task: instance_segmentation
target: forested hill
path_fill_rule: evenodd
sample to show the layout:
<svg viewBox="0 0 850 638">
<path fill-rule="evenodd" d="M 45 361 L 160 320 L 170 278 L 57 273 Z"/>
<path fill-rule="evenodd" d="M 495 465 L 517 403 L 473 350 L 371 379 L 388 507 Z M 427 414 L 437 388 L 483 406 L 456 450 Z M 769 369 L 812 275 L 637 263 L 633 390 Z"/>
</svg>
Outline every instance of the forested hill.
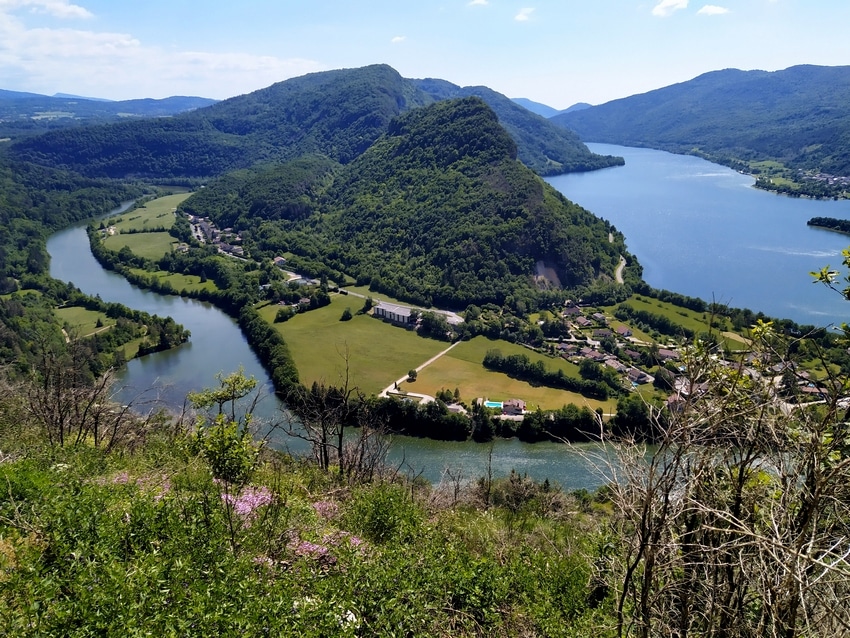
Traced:
<svg viewBox="0 0 850 638">
<path fill-rule="evenodd" d="M 351 276 L 379 291 L 422 305 L 464 308 L 471 303 L 499 303 L 536 305 L 545 288 L 557 287 L 556 282 L 535 282 L 536 264 L 540 260 L 556 272 L 562 287 L 589 285 L 603 278 L 611 281 L 620 254 L 625 252 L 623 237 L 608 224 L 567 200 L 516 159 L 516 145 L 493 112 L 479 97 L 444 101 L 402 115 L 391 122 L 387 133 L 355 161 L 333 173 L 318 161 L 314 166 L 323 179 L 306 179 L 306 163 L 271 170 L 277 174 L 245 175 L 241 185 L 228 175 L 226 188 L 215 182 L 184 204 L 247 230 L 259 249 L 269 255 L 290 252 Z M 235 192 L 243 202 L 239 219 L 226 216 Z M 285 184 L 275 195 L 276 182 Z M 296 184 L 313 184 L 299 190 Z"/>
<path fill-rule="evenodd" d="M 577 132 L 582 140 L 658 148 L 675 152 L 700 152 L 715 160 L 734 165 L 730 160 L 776 160 L 792 168 L 820 171 L 837 175 L 850 175 L 850 66 L 828 67 L 806 65 L 774 72 L 725 70 L 708 73 L 689 81 L 582 110 L 554 116 L 551 121 Z"/>
<path fill-rule="evenodd" d="M 16 290 L 20 281 L 32 283 L 32 279 L 46 275 L 49 261 L 44 247 L 49 232 L 104 212 L 126 201 L 140 196 L 143 190 L 133 186 L 95 180 L 70 173 L 19 162 L 11 162 L 0 152 L 0 248 L 0 295 Z"/>
<path fill-rule="evenodd" d="M 444 80 L 426 79 L 413 81 L 416 86 L 436 99 L 447 99 L 474 96 L 479 97 L 492 108 L 505 128 L 518 145 L 518 156 L 521 161 L 540 175 L 549 175 L 592 170 L 623 164 L 624 160 L 619 157 L 598 155 L 591 152 L 574 133 L 552 123 L 546 118 L 533 112 L 501 94 L 483 86 L 460 87 Z"/>
<path fill-rule="evenodd" d="M 420 89 L 414 81 L 404 79 L 388 65 L 375 65 L 366 67 L 315 73 L 277 83 L 267 88 L 171 118 L 136 121 L 55 131 L 16 142 L 11 150 L 17 158 L 51 166 L 71 169 L 90 176 L 121 178 L 129 176 L 152 178 L 205 178 L 264 162 L 285 161 L 307 154 L 322 154 L 346 164 L 361 154 L 386 131 L 390 120 L 403 112 L 432 103 L 438 98 Z M 488 99 L 511 105 L 512 113 L 505 116 L 505 123 L 515 134 L 521 159 L 543 174 L 607 166 L 612 160 L 593 155 L 572 135 L 560 132 L 546 121 L 522 109 L 503 96 L 490 92 Z"/>
</svg>

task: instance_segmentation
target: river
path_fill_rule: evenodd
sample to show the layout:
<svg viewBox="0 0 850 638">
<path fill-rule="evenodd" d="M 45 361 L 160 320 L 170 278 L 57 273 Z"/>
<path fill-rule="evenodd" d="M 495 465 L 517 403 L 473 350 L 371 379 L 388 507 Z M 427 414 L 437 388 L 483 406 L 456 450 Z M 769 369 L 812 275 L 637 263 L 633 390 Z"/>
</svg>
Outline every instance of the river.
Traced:
<svg viewBox="0 0 850 638">
<path fill-rule="evenodd" d="M 819 325 L 842 322 L 848 307 L 839 296 L 811 283 L 808 272 L 840 261 L 840 250 L 850 243 L 850 237 L 806 227 L 805 222 L 812 216 L 850 217 L 850 202 L 824 202 L 783 197 L 752 188 L 753 179 L 704 160 L 650 150 L 591 144 L 592 151 L 625 157 L 626 166 L 547 179 L 570 199 L 615 224 L 626 236 L 628 247 L 643 264 L 645 279 L 654 286 L 796 320 Z M 52 277 L 72 282 L 85 292 L 154 314 L 169 315 L 191 331 L 191 342 L 181 347 L 130 361 L 120 377 L 124 401 L 138 396 L 159 401 L 173 410 L 179 410 L 187 393 L 214 384 L 217 372 L 229 373 L 240 366 L 258 379 L 266 396 L 256 413 L 266 422 L 284 420 L 285 408 L 272 394 L 270 380 L 233 320 L 210 304 L 173 296 L 164 296 L 134 287 L 120 276 L 102 269 L 89 250 L 84 224 L 55 233 L 48 242 Z M 597 487 L 604 478 L 585 457 L 597 448 L 544 443 L 530 445 L 514 440 L 497 440 L 492 446 L 472 443 L 449 443 L 395 436 L 388 461 L 407 474 L 437 482 L 447 467 L 471 480 L 486 474 L 490 468 L 495 476 L 504 476 L 513 469 L 539 480 L 548 479 L 568 489 Z M 302 441 L 278 437 L 274 444 L 304 453 Z"/>
<path fill-rule="evenodd" d="M 230 373 L 241 366 L 258 380 L 263 395 L 255 414 L 262 423 L 284 423 L 288 417 L 284 405 L 273 395 L 271 381 L 233 319 L 210 304 L 174 296 L 165 296 L 135 287 L 119 275 L 103 269 L 91 253 L 84 223 L 56 232 L 48 241 L 47 250 L 51 257 L 50 273 L 52 277 L 71 282 L 86 293 L 153 314 L 172 317 L 191 331 L 190 342 L 175 349 L 131 360 L 118 376 L 120 400 L 141 405 L 163 405 L 174 411 L 181 411 L 186 393 L 214 385 L 216 373 Z M 470 481 L 491 472 L 495 476 L 504 476 L 514 469 L 540 481 L 547 479 L 567 489 L 594 488 L 602 483 L 603 477 L 584 456 L 596 452 L 596 446 L 567 446 L 551 443 L 528 444 L 513 440 L 498 440 L 490 444 L 444 442 L 398 436 L 393 439 L 387 462 L 406 475 L 439 482 L 446 468 Z M 279 432 L 271 440 L 273 445 L 299 453 L 307 453 L 305 442 L 284 436 Z"/>
</svg>

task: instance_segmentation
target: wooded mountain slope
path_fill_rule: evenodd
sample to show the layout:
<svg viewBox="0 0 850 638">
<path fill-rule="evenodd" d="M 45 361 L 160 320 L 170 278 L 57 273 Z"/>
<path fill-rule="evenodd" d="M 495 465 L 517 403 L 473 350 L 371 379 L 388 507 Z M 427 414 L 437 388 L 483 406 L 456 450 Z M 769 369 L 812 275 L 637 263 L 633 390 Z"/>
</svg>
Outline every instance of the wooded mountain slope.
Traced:
<svg viewBox="0 0 850 638">
<path fill-rule="evenodd" d="M 141 189 L 131 186 L 90 179 L 75 174 L 25 163 L 11 162 L 0 152 L 0 248 L 0 294 L 16 289 L 18 285 L 12 281 L 30 275 L 34 276 L 47 274 L 48 259 L 44 246 L 48 233 L 78 221 L 92 217 L 141 194 Z"/>
<path fill-rule="evenodd" d="M 227 176 L 183 204 L 194 212 L 208 212 L 217 220 L 247 230 L 256 247 L 270 255 L 288 251 L 314 259 L 372 285 L 373 289 L 416 303 L 462 308 L 471 303 L 511 303 L 523 299 L 533 305 L 541 290 L 534 280 L 536 262 L 543 261 L 553 269 L 564 287 L 590 284 L 603 275 L 612 276 L 621 253 L 625 253 L 622 236 L 605 222 L 567 200 L 516 159 L 516 145 L 493 112 L 479 97 L 439 102 L 403 115 L 390 122 L 387 134 L 356 160 L 334 172 L 317 160 L 311 160 L 320 177 L 310 171 L 306 160 L 264 173 Z M 229 202 L 244 198 L 235 219 Z"/>
<path fill-rule="evenodd" d="M 828 67 L 805 65 L 774 72 L 725 70 L 707 73 L 689 81 L 579 111 L 557 115 L 551 120 L 578 133 L 582 140 L 658 148 L 675 152 L 701 152 L 716 160 L 738 159 L 743 160 L 774 159 L 792 168 L 809 169 L 840 175 L 850 175 L 850 66 Z"/>
<path fill-rule="evenodd" d="M 17 142 L 13 147 L 15 157 L 46 165 L 72 169 L 87 175 L 118 178 L 133 176 L 152 178 L 208 177 L 263 162 L 288 160 L 302 155 L 319 153 L 344 164 L 355 159 L 386 131 L 389 121 L 399 114 L 437 100 L 385 64 L 366 67 L 315 73 L 281 82 L 261 90 L 171 118 L 128 122 L 56 131 Z M 522 109 L 503 96 L 491 92 L 491 98 L 513 113 L 505 122 L 517 132 L 521 159 L 542 173 L 584 170 L 608 165 L 615 160 L 600 158 L 590 153 L 573 135 L 562 133 L 544 119 Z"/>
<path fill-rule="evenodd" d="M 438 100 L 475 96 L 481 98 L 496 113 L 501 124 L 516 142 L 520 161 L 540 175 L 550 175 L 572 172 L 586 171 L 623 164 L 623 158 L 591 153 L 577 135 L 554 124 L 544 117 L 530 111 L 511 99 L 484 86 L 460 87 L 443 80 L 412 80 L 416 86 Z"/>
</svg>

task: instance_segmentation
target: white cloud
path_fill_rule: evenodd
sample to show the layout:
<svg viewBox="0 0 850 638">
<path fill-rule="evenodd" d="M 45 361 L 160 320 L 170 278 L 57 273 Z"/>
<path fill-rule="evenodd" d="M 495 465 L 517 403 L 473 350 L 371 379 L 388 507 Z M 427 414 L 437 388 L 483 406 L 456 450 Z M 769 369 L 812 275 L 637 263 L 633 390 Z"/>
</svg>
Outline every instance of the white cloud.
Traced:
<svg viewBox="0 0 850 638">
<path fill-rule="evenodd" d="M 391 39 L 391 43 L 393 44 L 397 44 L 402 42 L 407 38 L 404 36 L 396 36 Z"/>
<path fill-rule="evenodd" d="M 0 84 L 3 88 L 49 94 L 62 92 L 116 99 L 178 95 L 197 95 L 215 98 L 222 98 L 255 90 L 285 79 L 326 69 L 316 61 L 298 58 L 285 59 L 276 57 L 240 53 L 189 51 L 149 46 L 130 34 L 65 28 L 27 27 L 25 14 L 12 14 L 9 9 L 35 5 L 55 11 L 58 5 L 72 7 L 67 3 L 0 0 Z"/>
<path fill-rule="evenodd" d="M 526 21 L 530 20 L 531 14 L 534 12 L 535 8 L 522 8 L 519 12 L 514 19 L 517 21 Z"/>
<path fill-rule="evenodd" d="M 701 15 L 720 15 L 724 14 L 729 13 L 729 9 L 724 7 L 713 5 L 705 5 L 696 12 Z"/>
<path fill-rule="evenodd" d="M 661 0 L 652 10 L 653 15 L 661 17 L 666 17 L 678 10 L 687 8 L 689 0 Z"/>
<path fill-rule="evenodd" d="M 489 4 L 488 0 L 472 0 L 467 4 L 470 6 L 485 6 Z"/>
<path fill-rule="evenodd" d="M 94 17 L 92 13 L 83 7 L 74 4 L 70 4 L 67 0 L 0 0 L 0 13 L 5 13 L 14 10 L 28 7 L 34 13 L 46 14 L 59 18 L 89 18 Z"/>
</svg>

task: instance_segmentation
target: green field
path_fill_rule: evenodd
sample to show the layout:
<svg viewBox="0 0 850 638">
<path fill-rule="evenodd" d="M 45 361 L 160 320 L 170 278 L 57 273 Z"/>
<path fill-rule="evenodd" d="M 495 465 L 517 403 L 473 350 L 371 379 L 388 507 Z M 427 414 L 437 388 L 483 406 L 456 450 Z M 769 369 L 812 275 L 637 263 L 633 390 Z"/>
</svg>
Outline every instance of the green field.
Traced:
<svg viewBox="0 0 850 638">
<path fill-rule="evenodd" d="M 129 231 L 146 231 L 150 229 L 170 229 L 174 222 L 174 211 L 179 204 L 189 197 L 192 193 L 181 193 L 179 194 L 169 195 L 152 200 L 140 207 L 126 212 L 110 221 L 118 233 L 125 233 Z"/>
<path fill-rule="evenodd" d="M 172 250 L 179 242 L 166 231 L 173 226 L 175 218 L 174 211 L 179 204 L 191 195 L 191 193 L 179 193 L 158 198 L 149 202 L 144 206 L 132 210 L 110 221 L 110 232 L 103 241 L 105 247 L 116 252 L 127 246 L 133 254 L 155 261 Z"/>
<path fill-rule="evenodd" d="M 710 314 L 697 312 L 655 299 L 634 295 L 627 301 L 607 309 L 608 312 L 613 313 L 619 305 L 628 305 L 636 309 L 662 316 L 679 325 L 698 334 L 710 331 L 709 321 Z M 744 337 L 730 331 L 729 321 L 724 317 L 715 318 L 716 326 L 712 329 L 729 350 L 742 350 L 748 348 L 748 340 Z M 635 337 L 642 338 L 636 332 Z M 646 335 L 645 340 L 650 340 Z"/>
<path fill-rule="evenodd" d="M 103 242 L 104 246 L 112 251 L 119 252 L 124 246 L 128 247 L 133 254 L 152 260 L 157 260 L 172 250 L 180 242 L 167 232 L 143 232 L 130 234 L 116 234 L 107 236 Z"/>
<path fill-rule="evenodd" d="M 161 281 L 166 281 L 170 283 L 176 292 L 186 291 L 188 293 L 197 292 L 203 290 L 213 291 L 216 290 L 216 285 L 211 279 L 201 283 L 201 277 L 194 275 L 186 275 L 178 273 L 170 273 L 166 271 L 149 271 L 141 269 L 131 269 L 132 273 L 146 277 L 155 277 Z"/>
<path fill-rule="evenodd" d="M 616 407 L 616 400 L 612 399 L 604 402 L 588 399 L 578 394 L 541 386 L 534 386 L 501 373 L 484 369 L 482 362 L 487 350 L 498 349 L 505 355 L 524 354 L 532 361 L 542 360 L 548 370 L 563 369 L 567 375 L 578 378 L 578 370 L 576 366 L 559 357 L 552 358 L 532 351 L 519 345 L 503 341 L 492 341 L 482 336 L 459 344 L 448 353 L 419 372 L 415 382 L 400 384 L 400 390 L 434 395 L 442 389 L 459 389 L 463 401 L 470 403 L 479 397 L 497 401 L 516 398 L 526 401 L 529 411 L 539 408 L 545 410 L 558 409 L 569 403 L 587 407 L 592 410 L 601 407 L 605 413 L 613 413 Z"/>
<path fill-rule="evenodd" d="M 294 358 L 301 382 L 309 387 L 315 380 L 337 385 L 344 376 L 346 351 L 348 356 L 351 383 L 367 394 L 376 394 L 414 368 L 446 348 L 449 344 L 419 337 L 415 332 L 387 324 L 368 315 L 356 315 L 348 322 L 339 321 L 342 311 L 348 306 L 354 314 L 363 306 L 363 300 L 358 297 L 332 294 L 332 303 L 328 306 L 297 315 L 285 323 L 273 324 L 283 336 Z M 280 305 L 267 305 L 258 309 L 262 317 L 272 323 Z"/>
<path fill-rule="evenodd" d="M 113 325 L 116 321 L 107 317 L 104 313 L 90 310 L 77 306 L 65 307 L 55 309 L 55 313 L 61 324 L 66 327 L 67 332 L 72 336 L 85 337 L 89 336 L 99 331 L 106 330 Z M 97 325 L 99 319 L 101 323 L 101 327 Z"/>
<path fill-rule="evenodd" d="M 348 322 L 338 321 L 346 306 L 355 312 L 363 305 L 359 297 L 334 295 L 330 306 L 298 315 L 284 323 L 274 324 L 285 340 L 294 358 L 301 382 L 308 386 L 315 381 L 339 383 L 345 368 L 344 354 L 348 351 L 351 382 L 367 394 L 375 394 L 448 347 L 448 343 L 419 337 L 413 332 L 378 320 L 368 315 L 356 315 Z M 498 347 L 504 354 L 525 353 L 533 361 L 542 359 L 549 369 L 563 369 L 569 376 L 578 376 L 577 367 L 561 358 L 552 358 L 504 341 L 490 341 L 482 336 L 463 342 L 422 370 L 415 382 L 401 384 L 399 389 L 432 395 L 444 388 L 459 389 L 463 399 L 468 402 L 480 397 L 495 399 L 519 398 L 526 401 L 530 408 L 557 409 L 568 403 L 594 408 L 601 407 L 607 413 L 614 412 L 616 400 L 604 402 L 593 401 L 576 394 L 544 387 L 538 387 L 485 369 L 481 363 L 487 350 Z M 280 306 L 266 305 L 257 309 L 264 319 L 272 323 Z"/>
</svg>

